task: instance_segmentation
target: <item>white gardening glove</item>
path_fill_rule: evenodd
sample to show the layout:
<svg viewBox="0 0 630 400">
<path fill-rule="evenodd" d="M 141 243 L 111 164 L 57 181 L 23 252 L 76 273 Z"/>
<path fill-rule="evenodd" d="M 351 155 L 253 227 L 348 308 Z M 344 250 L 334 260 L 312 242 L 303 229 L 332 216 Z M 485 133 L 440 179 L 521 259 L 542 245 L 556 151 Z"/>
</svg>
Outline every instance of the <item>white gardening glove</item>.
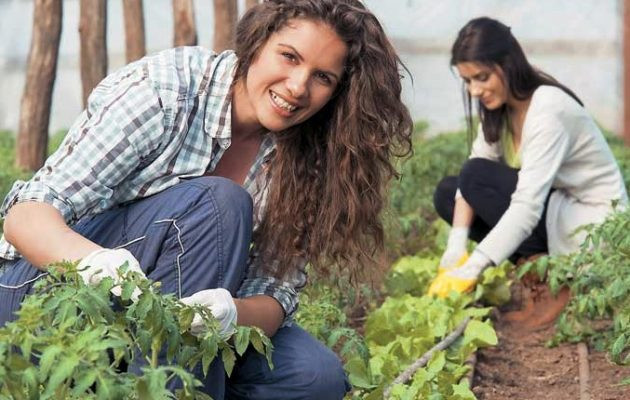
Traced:
<svg viewBox="0 0 630 400">
<path fill-rule="evenodd" d="M 89 254 L 81 260 L 77 267 L 78 273 L 86 284 L 96 285 L 103 279 L 107 277 L 111 277 L 116 285 L 110 290 L 114 295 L 119 296 L 123 293 L 120 284 L 120 278 L 118 269 L 127 262 L 127 272 L 134 271 L 146 277 L 135 257 L 127 249 L 113 249 L 101 248 Z M 137 287 L 131 295 L 132 302 L 138 299 L 141 292 Z"/>
<path fill-rule="evenodd" d="M 436 295 L 443 298 L 448 296 L 451 291 L 455 291 L 459 293 L 463 293 L 471 291 L 476 285 L 479 277 L 485 268 L 491 265 L 492 261 L 484 254 L 479 251 L 475 250 L 469 258 L 461 265 L 447 270 L 437 276 L 431 284 L 428 293 L 430 295 Z"/>
<path fill-rule="evenodd" d="M 208 289 L 200 291 L 188 297 L 183 298 L 179 301 L 189 306 L 196 305 L 202 305 L 209 308 L 212 314 L 220 322 L 220 335 L 227 340 L 235 331 L 235 327 L 237 320 L 237 309 L 233 298 L 228 290 L 221 288 L 215 289 Z M 191 334 L 198 335 L 204 333 L 204 325 L 200 314 L 195 314 L 190 328 Z"/>
<path fill-rule="evenodd" d="M 449 233 L 446 249 L 441 258 L 439 266 L 439 270 L 446 270 L 463 264 L 463 263 L 468 256 L 467 249 L 467 243 L 469 231 L 469 227 L 452 227 Z"/>
</svg>

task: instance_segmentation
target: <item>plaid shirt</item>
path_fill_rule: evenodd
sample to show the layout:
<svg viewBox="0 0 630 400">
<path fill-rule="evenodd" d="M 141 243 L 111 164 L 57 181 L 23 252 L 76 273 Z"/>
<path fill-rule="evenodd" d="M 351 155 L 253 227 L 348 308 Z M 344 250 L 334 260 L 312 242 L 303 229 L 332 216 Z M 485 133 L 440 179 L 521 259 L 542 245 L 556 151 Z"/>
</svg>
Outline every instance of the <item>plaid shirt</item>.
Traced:
<svg viewBox="0 0 630 400">
<path fill-rule="evenodd" d="M 50 204 L 60 211 L 67 223 L 72 225 L 84 216 L 100 213 L 118 204 L 152 195 L 176 184 L 183 178 L 201 176 L 214 170 L 222 155 L 231 144 L 231 85 L 237 58 L 231 51 L 217 54 L 200 47 L 182 47 L 164 51 L 130 64 L 105 78 L 90 95 L 87 108 L 70 129 L 61 146 L 29 182 L 16 181 L 0 208 L 2 218 L 16 202 L 38 201 Z M 299 265 L 285 279 L 277 279 L 264 272 L 253 253 L 249 259 L 248 274 L 238 293 L 239 298 L 263 294 L 273 297 L 283 306 L 288 324 L 298 305 L 298 291 L 307 283 L 303 265 Z M 254 200 L 256 223 L 264 210 L 266 188 L 259 173 L 274 147 L 274 140 L 267 134 L 243 185 Z M 3 237 L 0 241 L 0 258 L 11 260 L 21 256 Z"/>
</svg>

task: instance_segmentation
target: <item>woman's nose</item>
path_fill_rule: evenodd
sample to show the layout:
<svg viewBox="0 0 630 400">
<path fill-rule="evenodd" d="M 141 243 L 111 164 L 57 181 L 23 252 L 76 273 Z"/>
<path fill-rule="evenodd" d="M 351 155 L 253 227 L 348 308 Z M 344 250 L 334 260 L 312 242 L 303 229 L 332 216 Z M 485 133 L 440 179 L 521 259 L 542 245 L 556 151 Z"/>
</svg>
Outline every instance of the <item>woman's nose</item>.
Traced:
<svg viewBox="0 0 630 400">
<path fill-rule="evenodd" d="M 290 75 L 286 81 L 287 88 L 291 95 L 295 98 L 299 98 L 305 96 L 308 92 L 308 88 L 309 76 L 308 72 L 298 68 L 296 68 Z"/>
<path fill-rule="evenodd" d="M 468 86 L 468 88 L 469 92 L 472 97 L 479 97 L 482 93 L 482 89 L 478 83 L 474 82 L 470 82 Z"/>
</svg>

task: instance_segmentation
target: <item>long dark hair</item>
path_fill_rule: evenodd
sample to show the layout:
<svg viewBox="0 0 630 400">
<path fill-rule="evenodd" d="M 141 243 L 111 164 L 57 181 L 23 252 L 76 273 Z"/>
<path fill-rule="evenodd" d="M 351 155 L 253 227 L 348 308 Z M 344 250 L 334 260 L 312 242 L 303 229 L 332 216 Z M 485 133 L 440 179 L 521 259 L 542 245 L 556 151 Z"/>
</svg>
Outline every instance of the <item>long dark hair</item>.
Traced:
<svg viewBox="0 0 630 400">
<path fill-rule="evenodd" d="M 460 30 L 451 50 L 451 66 L 464 62 L 476 62 L 492 68 L 500 67 L 504 74 L 504 78 L 511 94 L 517 100 L 527 100 L 540 85 L 548 85 L 560 88 L 576 100 L 579 104 L 583 105 L 580 99 L 569 89 L 551 76 L 533 67 L 528 61 L 519 43 L 512 34 L 510 28 L 499 21 L 486 17 L 480 17 L 470 21 Z M 495 110 L 488 109 L 478 100 L 477 107 L 486 141 L 490 143 L 498 141 L 507 121 L 507 104 Z M 471 96 L 463 83 L 462 92 L 464 101 L 469 137 L 473 136 L 472 107 L 472 101 Z"/>
<path fill-rule="evenodd" d="M 355 282 L 362 274 L 369 275 L 383 257 L 383 228 L 379 215 L 385 203 L 384 190 L 386 183 L 397 174 L 391 160 L 392 156 L 409 154 L 411 147 L 412 120 L 401 99 L 401 78 L 399 70 L 402 64 L 376 17 L 357 0 L 268 0 L 249 9 L 237 26 L 236 49 L 238 59 L 235 80 L 244 79 L 259 50 L 273 33 L 284 27 L 291 19 L 300 18 L 326 23 L 346 43 L 348 50 L 344 74 L 333 98 L 316 114 L 307 121 L 281 132 L 273 132 L 276 138 L 276 147 L 266 176 L 270 183 L 265 212 L 259 228 L 254 236 L 254 245 L 261 251 L 263 265 L 277 265 L 276 273 L 281 276 L 299 259 L 306 259 L 318 272 L 331 272 L 329 266 L 344 265 Z"/>
</svg>

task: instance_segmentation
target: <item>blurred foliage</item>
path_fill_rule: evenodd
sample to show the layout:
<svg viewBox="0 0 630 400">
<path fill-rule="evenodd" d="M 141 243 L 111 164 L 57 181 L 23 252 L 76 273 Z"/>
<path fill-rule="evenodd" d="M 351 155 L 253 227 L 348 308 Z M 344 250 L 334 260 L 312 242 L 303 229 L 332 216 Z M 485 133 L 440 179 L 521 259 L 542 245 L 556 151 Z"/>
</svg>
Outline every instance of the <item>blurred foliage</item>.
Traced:
<svg viewBox="0 0 630 400">
<path fill-rule="evenodd" d="M 447 175 L 456 175 L 468 155 L 466 135 L 464 131 L 443 134 L 430 138 L 425 137 L 426 123 L 416 123 L 413 140 L 414 152 L 412 156 L 400 162 L 399 170 L 401 174 L 401 178 L 390 185 L 389 208 L 385 218 L 387 248 L 392 260 L 407 255 L 420 253 L 425 254 L 435 254 L 438 250 L 438 244 L 434 241 L 440 227 L 434 223 L 439 219 L 434 209 L 433 202 L 433 193 L 439 181 Z"/>
</svg>

